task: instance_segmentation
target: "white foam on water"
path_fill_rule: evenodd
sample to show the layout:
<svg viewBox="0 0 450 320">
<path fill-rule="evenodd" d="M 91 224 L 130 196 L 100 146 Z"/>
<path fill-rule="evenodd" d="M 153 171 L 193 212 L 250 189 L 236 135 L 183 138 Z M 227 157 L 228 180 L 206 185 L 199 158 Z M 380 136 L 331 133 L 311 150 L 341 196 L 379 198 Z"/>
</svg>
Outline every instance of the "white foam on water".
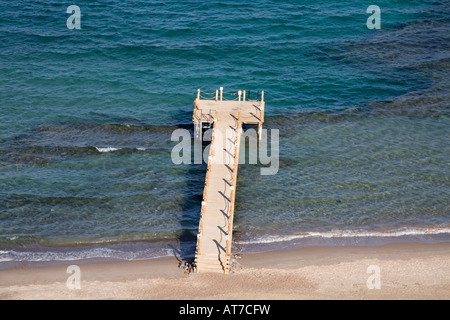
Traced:
<svg viewBox="0 0 450 320">
<path fill-rule="evenodd" d="M 124 149 L 126 148 L 105 147 L 95 147 L 98 152 L 105 153 L 112 152 Z M 133 148 L 139 151 L 145 151 L 148 149 L 141 147 L 136 147 L 138 148 Z"/>
<path fill-rule="evenodd" d="M 102 153 L 111 152 L 115 151 L 120 150 L 119 148 L 107 147 L 94 147 L 98 150 L 97 151 Z"/>
<path fill-rule="evenodd" d="M 168 248 L 141 248 L 136 250 L 116 249 L 105 247 L 97 247 L 95 248 L 84 248 L 77 250 L 57 249 L 21 251 L 17 250 L 4 251 L 0 250 L 0 262 L 36 262 L 59 261 L 69 261 L 93 259 L 108 259 L 131 260 L 140 260 L 154 258 L 159 258 L 173 256 L 173 250 Z"/>
<path fill-rule="evenodd" d="M 414 236 L 431 235 L 450 234 L 450 227 L 431 227 L 429 228 L 401 228 L 392 230 L 380 231 L 358 230 L 335 230 L 320 232 L 306 232 L 297 234 L 285 235 L 268 235 L 249 240 L 237 241 L 237 243 L 242 245 L 255 244 L 265 244 L 281 242 L 287 242 L 295 240 L 316 238 L 321 239 L 329 239 L 334 238 L 338 239 L 362 237 L 369 238 L 382 238 L 397 237 Z"/>
</svg>

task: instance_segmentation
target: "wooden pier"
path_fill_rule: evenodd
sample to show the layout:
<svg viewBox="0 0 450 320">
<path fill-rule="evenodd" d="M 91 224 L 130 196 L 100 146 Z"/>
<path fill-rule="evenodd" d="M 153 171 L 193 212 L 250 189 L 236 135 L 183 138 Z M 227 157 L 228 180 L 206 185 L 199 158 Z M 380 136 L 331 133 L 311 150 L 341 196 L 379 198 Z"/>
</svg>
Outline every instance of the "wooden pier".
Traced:
<svg viewBox="0 0 450 320">
<path fill-rule="evenodd" d="M 239 155 L 240 138 L 243 124 L 258 124 L 258 132 L 260 137 L 264 118 L 264 95 L 263 91 L 251 100 L 246 91 L 240 91 L 236 93 L 225 93 L 221 87 L 217 92 L 209 93 L 202 92 L 199 88 L 194 104 L 193 120 L 195 127 L 195 134 L 197 139 L 202 139 L 204 127 L 213 129 L 208 160 L 208 164 L 202 201 L 195 260 L 195 272 L 201 273 L 206 272 L 228 273 L 231 268 L 231 253 L 233 224 Z"/>
</svg>

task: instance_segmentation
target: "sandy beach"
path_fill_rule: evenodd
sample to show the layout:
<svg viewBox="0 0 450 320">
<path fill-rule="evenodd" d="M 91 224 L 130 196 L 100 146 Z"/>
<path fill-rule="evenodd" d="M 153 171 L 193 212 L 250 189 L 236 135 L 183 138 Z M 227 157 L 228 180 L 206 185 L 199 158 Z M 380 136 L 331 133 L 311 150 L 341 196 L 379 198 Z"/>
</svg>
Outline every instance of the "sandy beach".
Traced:
<svg viewBox="0 0 450 320">
<path fill-rule="evenodd" d="M 173 257 L 141 261 L 134 261 L 80 264 L 80 289 L 69 289 L 66 283 L 71 274 L 67 273 L 67 266 L 20 267 L 0 271 L 0 298 L 4 300 L 29 299 L 130 299 L 190 300 L 205 299 L 219 300 L 226 299 L 251 300 L 336 299 L 450 299 L 450 243 L 427 244 L 409 243 L 401 243 L 374 247 L 312 247 L 293 250 L 246 254 L 236 257 L 239 264 L 238 269 L 235 273 L 226 275 L 216 274 L 186 274 L 178 265 L 178 261 Z"/>
</svg>

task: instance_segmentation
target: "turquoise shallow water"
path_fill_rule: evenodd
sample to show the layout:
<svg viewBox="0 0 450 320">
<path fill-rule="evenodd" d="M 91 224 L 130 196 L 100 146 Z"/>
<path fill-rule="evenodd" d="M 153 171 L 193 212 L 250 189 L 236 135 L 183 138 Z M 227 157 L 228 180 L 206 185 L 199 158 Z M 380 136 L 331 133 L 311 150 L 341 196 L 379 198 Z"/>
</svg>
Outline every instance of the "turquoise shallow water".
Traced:
<svg viewBox="0 0 450 320">
<path fill-rule="evenodd" d="M 240 251 L 315 244 L 366 244 L 367 239 L 437 241 L 450 239 L 449 109 L 450 11 L 449 1 L 377 1 L 382 11 L 380 31 L 366 28 L 367 6 L 353 0 L 312 3 L 304 1 L 262 1 L 237 3 L 230 1 L 125 1 L 77 1 L 81 11 L 81 31 L 66 28 L 67 6 L 57 1 L 17 1 L 0 3 L 0 262 L 106 258 L 135 259 L 176 253 L 192 255 L 206 166 L 202 165 L 173 165 L 170 155 L 174 144 L 169 137 L 176 128 L 192 130 L 191 115 L 197 88 L 211 92 L 223 86 L 227 92 L 242 89 L 249 91 L 265 90 L 266 106 L 265 129 L 280 129 L 280 170 L 275 176 L 260 176 L 260 165 L 240 165 L 235 222 L 235 250 Z"/>
</svg>

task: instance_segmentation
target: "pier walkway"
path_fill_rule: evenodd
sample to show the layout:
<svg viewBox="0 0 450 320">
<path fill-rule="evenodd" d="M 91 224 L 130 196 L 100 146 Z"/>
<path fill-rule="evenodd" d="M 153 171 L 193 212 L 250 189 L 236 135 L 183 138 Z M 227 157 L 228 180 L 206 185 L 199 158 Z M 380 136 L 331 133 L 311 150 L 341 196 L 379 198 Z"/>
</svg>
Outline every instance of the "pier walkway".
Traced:
<svg viewBox="0 0 450 320">
<path fill-rule="evenodd" d="M 264 121 L 264 91 L 254 100 L 249 100 L 244 90 L 237 93 L 224 93 L 222 88 L 214 93 L 205 94 L 198 90 L 197 98 L 194 102 L 195 107 L 193 117 L 195 128 L 196 138 L 201 139 L 204 128 L 213 128 L 212 133 L 204 191 L 197 240 L 197 246 L 195 260 L 195 272 L 206 272 L 229 273 L 231 266 L 231 256 L 233 224 L 239 155 L 240 138 L 243 124 L 257 124 L 259 135 Z"/>
</svg>

